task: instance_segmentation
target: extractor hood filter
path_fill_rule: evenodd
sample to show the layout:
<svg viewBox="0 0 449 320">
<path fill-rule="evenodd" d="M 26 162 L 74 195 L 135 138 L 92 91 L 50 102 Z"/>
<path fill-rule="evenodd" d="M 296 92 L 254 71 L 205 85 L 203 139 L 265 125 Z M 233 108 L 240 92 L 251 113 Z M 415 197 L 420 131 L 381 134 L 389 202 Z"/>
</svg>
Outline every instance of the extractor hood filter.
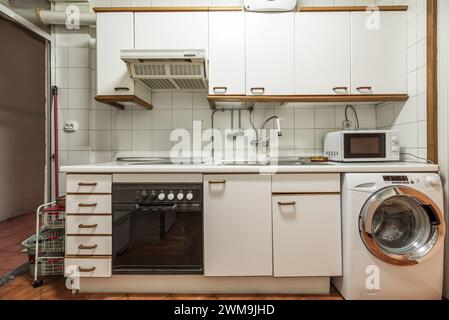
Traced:
<svg viewBox="0 0 449 320">
<path fill-rule="evenodd" d="M 205 57 L 204 50 L 187 51 L 181 50 L 122 50 L 121 57 L 127 64 L 131 77 L 143 83 L 152 90 L 168 90 L 172 91 L 183 90 L 189 90 L 202 91 L 207 90 L 206 62 Z"/>
</svg>

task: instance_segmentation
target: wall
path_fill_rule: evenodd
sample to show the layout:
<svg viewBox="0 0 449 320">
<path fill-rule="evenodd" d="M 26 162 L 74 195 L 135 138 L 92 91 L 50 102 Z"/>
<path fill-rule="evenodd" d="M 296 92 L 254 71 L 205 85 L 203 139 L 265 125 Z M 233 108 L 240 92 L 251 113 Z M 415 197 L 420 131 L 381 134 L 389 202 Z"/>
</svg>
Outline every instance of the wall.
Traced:
<svg viewBox="0 0 449 320">
<path fill-rule="evenodd" d="M 46 89 L 46 43 L 36 39 L 31 33 L 0 17 L 0 36 L 2 43 L 0 53 L 0 191 L 0 221 L 25 213 L 33 212 L 37 206 L 44 202 L 46 153 L 45 144 Z"/>
<path fill-rule="evenodd" d="M 60 153 L 62 165 L 110 161 L 119 156 L 132 155 L 137 156 L 154 155 L 166 155 L 173 145 L 169 140 L 170 130 L 180 127 L 191 130 L 193 120 L 201 120 L 205 129 L 210 128 L 211 114 L 205 94 L 191 93 L 154 93 L 153 100 L 154 110 L 150 111 L 132 107 L 123 111 L 94 101 L 95 91 L 95 48 L 89 48 L 89 37 L 95 38 L 95 28 L 84 28 L 74 31 L 68 31 L 63 27 L 54 27 L 53 73 L 60 88 L 61 109 L 60 126 L 67 120 L 79 121 L 80 129 L 77 133 L 66 133 L 60 130 Z M 284 136 L 280 140 L 280 154 L 285 155 L 302 155 L 321 154 L 323 147 L 323 140 L 326 133 L 340 129 L 344 116 L 344 106 L 308 105 L 293 105 L 284 106 L 269 104 L 257 104 L 254 119 L 256 127 L 260 127 L 264 119 L 274 114 L 283 117 Z M 419 149 L 418 138 L 418 128 L 422 128 L 425 124 L 423 117 L 423 94 L 420 90 L 420 95 L 412 91 L 412 100 L 405 107 L 399 104 L 371 105 L 357 106 L 362 128 L 383 128 L 396 127 L 404 132 L 405 151 L 425 153 L 425 146 Z M 103 6 L 220 5 L 238 5 L 239 1 L 220 1 L 182 0 L 176 1 L 120 0 L 91 0 L 90 7 Z M 408 22 L 410 31 L 422 24 L 422 11 L 415 1 L 408 1 L 410 6 Z M 315 6 L 326 5 L 366 5 L 374 1 L 336 1 L 301 0 L 300 5 Z M 412 36 L 409 42 L 409 58 L 413 60 L 415 51 L 418 60 L 418 50 L 425 41 L 416 32 L 416 37 Z M 216 114 L 216 127 L 222 129 L 231 127 L 231 116 L 229 112 Z M 423 65 L 418 68 L 410 63 L 408 80 L 418 82 L 418 75 L 422 75 Z M 242 128 L 250 128 L 248 114 L 245 110 L 242 114 Z M 396 4 L 403 1 L 375 1 L 376 4 Z M 79 3 L 83 12 L 90 8 L 86 3 Z M 63 11 L 65 4 L 56 4 L 56 8 Z M 417 138 L 410 138 L 409 130 L 413 130 Z M 64 184 L 64 178 L 61 174 L 61 183 Z M 238 123 L 235 113 L 234 123 Z M 420 112 L 418 116 L 418 100 Z"/>
<path fill-rule="evenodd" d="M 387 129 L 396 129 L 400 131 L 401 147 L 401 153 L 408 153 L 422 158 L 427 159 L 427 65 L 427 27 L 426 23 L 427 19 L 427 10 L 426 0 L 409 0 L 405 1 L 397 1 L 397 3 L 410 5 L 407 14 L 407 80 L 408 92 L 411 98 L 405 103 L 388 103 L 378 106 L 376 112 L 378 128 Z M 404 154 L 402 159 L 413 161 L 417 159 L 413 156 Z"/>
</svg>

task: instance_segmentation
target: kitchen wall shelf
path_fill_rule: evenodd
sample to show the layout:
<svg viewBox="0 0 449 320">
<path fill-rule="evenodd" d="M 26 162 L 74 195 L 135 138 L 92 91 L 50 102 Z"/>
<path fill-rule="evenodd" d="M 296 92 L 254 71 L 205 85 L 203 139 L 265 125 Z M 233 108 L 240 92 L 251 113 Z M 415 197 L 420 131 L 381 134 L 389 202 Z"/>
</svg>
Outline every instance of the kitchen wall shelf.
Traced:
<svg viewBox="0 0 449 320">
<path fill-rule="evenodd" d="M 196 7 L 97 7 L 92 9 L 97 13 L 102 12 L 160 12 L 204 12 L 227 11 L 242 11 L 242 8 L 239 6 L 225 6 L 215 7 L 200 6 Z"/>
<path fill-rule="evenodd" d="M 381 11 L 408 11 L 408 5 L 397 5 L 395 6 L 346 6 L 324 7 L 302 7 L 298 8 L 298 12 L 357 12 L 370 11 L 369 9 L 374 7 Z"/>
<path fill-rule="evenodd" d="M 134 95 L 99 95 L 95 97 L 95 100 L 99 102 L 108 104 L 112 106 L 120 109 L 124 109 L 126 105 L 137 105 L 150 110 L 153 109 L 153 106 L 139 98 Z"/>
<path fill-rule="evenodd" d="M 409 96 L 406 94 L 393 94 L 391 95 L 330 95 L 286 96 L 256 96 L 234 95 L 209 95 L 207 98 L 212 109 L 216 109 L 216 103 L 244 103 L 249 104 L 258 102 L 259 103 L 279 103 L 283 104 L 290 103 L 361 103 L 372 102 L 377 104 L 385 102 L 403 102 L 408 100 Z"/>
</svg>

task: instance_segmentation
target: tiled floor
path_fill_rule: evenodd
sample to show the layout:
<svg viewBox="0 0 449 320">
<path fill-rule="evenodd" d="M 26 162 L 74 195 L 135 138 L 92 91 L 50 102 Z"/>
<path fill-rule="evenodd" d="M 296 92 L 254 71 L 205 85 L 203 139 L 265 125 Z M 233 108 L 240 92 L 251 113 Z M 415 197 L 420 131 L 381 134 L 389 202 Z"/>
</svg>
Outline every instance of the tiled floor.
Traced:
<svg viewBox="0 0 449 320">
<path fill-rule="evenodd" d="M 159 294 L 129 293 L 87 294 L 85 293 L 73 294 L 65 288 L 65 283 L 63 278 L 45 279 L 43 287 L 33 288 L 31 285 L 32 278 L 28 275 L 22 275 L 0 288 L 0 300 L 62 300 L 78 300 L 82 299 L 95 300 L 205 300 L 203 299 L 212 300 L 341 300 L 339 294 L 333 290 L 330 295 L 275 295 L 249 294 L 222 294 L 218 295 L 212 294 Z"/>
<path fill-rule="evenodd" d="M 21 253 L 22 248 L 21 242 L 30 236 L 35 232 L 35 212 L 23 215 L 0 222 L 0 277 L 6 273 L 15 269 L 27 262 L 28 260 L 26 253 Z"/>
</svg>

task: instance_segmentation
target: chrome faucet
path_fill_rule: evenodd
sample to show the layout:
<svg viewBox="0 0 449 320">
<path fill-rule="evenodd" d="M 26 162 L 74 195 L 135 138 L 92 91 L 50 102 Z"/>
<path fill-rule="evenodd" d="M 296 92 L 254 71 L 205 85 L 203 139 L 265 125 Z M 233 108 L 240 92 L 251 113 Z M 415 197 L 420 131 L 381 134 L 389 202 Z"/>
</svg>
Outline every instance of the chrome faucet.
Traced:
<svg viewBox="0 0 449 320">
<path fill-rule="evenodd" d="M 270 121 L 275 120 L 276 125 L 277 135 L 280 137 L 282 137 L 283 133 L 280 123 L 281 120 L 282 119 L 277 116 L 271 116 L 264 122 L 261 128 L 261 130 L 265 129 L 265 127 Z M 270 137 L 267 137 L 263 139 L 258 139 L 251 142 L 252 145 L 255 146 L 262 146 L 268 148 L 270 143 Z"/>
</svg>

